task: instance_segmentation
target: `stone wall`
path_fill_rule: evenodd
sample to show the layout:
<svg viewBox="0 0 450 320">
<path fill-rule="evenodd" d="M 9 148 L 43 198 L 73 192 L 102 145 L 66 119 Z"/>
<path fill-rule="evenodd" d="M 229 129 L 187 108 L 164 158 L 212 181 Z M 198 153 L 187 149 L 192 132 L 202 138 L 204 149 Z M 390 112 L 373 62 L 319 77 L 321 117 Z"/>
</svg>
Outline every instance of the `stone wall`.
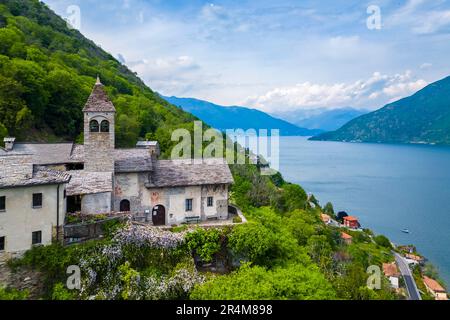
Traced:
<svg viewBox="0 0 450 320">
<path fill-rule="evenodd" d="M 120 201 L 125 200 L 130 201 L 130 205 L 131 213 L 139 216 L 143 216 L 151 213 L 153 208 L 158 205 L 164 206 L 166 213 L 166 220 L 166 225 L 179 224 L 186 221 L 186 217 L 191 216 L 197 216 L 204 220 L 213 218 L 224 219 L 228 219 L 228 186 L 224 185 L 189 186 L 185 187 L 152 188 L 148 189 L 144 185 L 148 178 L 148 175 L 144 173 L 119 173 L 115 175 L 114 203 L 113 207 L 116 212 L 120 211 Z M 185 203 L 186 199 L 193 199 L 193 210 L 188 213 L 185 209 Z M 207 198 L 212 196 L 214 199 L 212 208 L 207 206 Z M 151 214 L 148 219 L 151 221 Z"/>
<path fill-rule="evenodd" d="M 119 216 L 107 218 L 103 220 L 98 221 L 89 223 L 84 223 L 68 225 L 65 225 L 63 229 L 64 241 L 66 244 L 76 242 L 99 238 L 104 235 L 104 225 L 113 221 L 124 221 L 128 218 L 125 216 Z"/>
<path fill-rule="evenodd" d="M 104 192 L 106 193 L 88 194 L 82 196 L 81 205 L 81 211 L 85 214 L 106 214 L 111 212 L 111 203 L 112 201 L 110 192 Z"/>
</svg>

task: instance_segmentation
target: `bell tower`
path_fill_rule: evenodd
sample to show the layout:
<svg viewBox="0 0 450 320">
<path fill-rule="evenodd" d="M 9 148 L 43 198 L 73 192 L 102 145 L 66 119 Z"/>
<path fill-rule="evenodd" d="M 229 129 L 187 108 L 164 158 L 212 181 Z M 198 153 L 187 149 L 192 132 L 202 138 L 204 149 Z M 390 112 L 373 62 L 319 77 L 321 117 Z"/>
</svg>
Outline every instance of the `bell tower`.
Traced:
<svg viewBox="0 0 450 320">
<path fill-rule="evenodd" d="M 89 98 L 83 110 L 84 116 L 84 147 L 85 159 L 84 170 L 92 172 L 114 172 L 115 127 L 115 107 L 108 97 L 104 87 L 99 78 L 97 76 L 97 81 Z"/>
</svg>

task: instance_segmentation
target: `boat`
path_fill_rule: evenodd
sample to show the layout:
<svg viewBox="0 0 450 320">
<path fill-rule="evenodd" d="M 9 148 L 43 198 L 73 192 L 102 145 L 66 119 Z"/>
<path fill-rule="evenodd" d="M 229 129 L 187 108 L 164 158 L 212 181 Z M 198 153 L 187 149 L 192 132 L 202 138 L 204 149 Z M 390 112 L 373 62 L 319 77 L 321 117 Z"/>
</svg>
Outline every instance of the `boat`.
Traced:
<svg viewBox="0 0 450 320">
<path fill-rule="evenodd" d="M 400 230 L 404 233 L 410 234 L 409 233 L 411 232 L 409 230 L 405 228 L 406 229 Z"/>
</svg>

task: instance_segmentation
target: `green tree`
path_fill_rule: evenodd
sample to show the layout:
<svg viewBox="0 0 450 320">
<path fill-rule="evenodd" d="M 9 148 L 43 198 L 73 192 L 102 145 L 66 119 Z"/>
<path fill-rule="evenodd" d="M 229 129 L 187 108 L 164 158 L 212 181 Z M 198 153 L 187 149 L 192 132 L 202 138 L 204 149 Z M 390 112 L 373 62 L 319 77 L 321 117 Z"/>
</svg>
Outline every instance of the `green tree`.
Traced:
<svg viewBox="0 0 450 320">
<path fill-rule="evenodd" d="M 336 216 L 335 215 L 334 208 L 332 204 L 333 203 L 328 202 L 328 204 L 327 202 L 323 209 L 324 213 L 330 215 L 332 217 Z"/>
<path fill-rule="evenodd" d="M 331 271 L 332 257 L 332 248 L 329 243 L 327 237 L 323 235 L 313 235 L 308 239 L 307 244 L 307 250 L 309 255 L 312 259 L 323 271 L 327 273 Z"/>
<path fill-rule="evenodd" d="M 20 128 L 16 127 L 16 121 L 18 112 L 26 107 L 25 101 L 21 97 L 24 90 L 20 83 L 11 78 L 4 77 L 0 73 L 0 121 L 7 129 L 10 134 L 16 134 L 20 132 Z"/>
<path fill-rule="evenodd" d="M 245 265 L 237 271 L 229 275 L 214 278 L 202 285 L 196 286 L 190 296 L 191 299 L 200 300 L 278 300 L 291 299 L 301 300 L 305 299 L 322 300 L 335 298 L 334 292 L 331 286 L 319 271 L 313 267 L 305 267 L 301 265 L 290 265 L 284 268 L 277 268 L 270 270 L 257 266 L 252 267 Z"/>
<path fill-rule="evenodd" d="M 216 254 L 220 251 L 221 247 L 221 232 L 216 229 L 209 229 L 199 228 L 192 232 L 187 234 L 186 239 L 187 245 L 190 251 L 200 256 L 201 259 L 205 262 L 211 262 Z"/>
<path fill-rule="evenodd" d="M 373 238 L 376 244 L 382 247 L 390 249 L 392 248 L 392 245 L 389 239 L 383 235 L 378 235 Z"/>
<path fill-rule="evenodd" d="M 4 138 L 8 136 L 8 131 L 6 127 L 1 123 L 0 124 L 0 143 L 2 143 L 4 139 Z"/>
</svg>

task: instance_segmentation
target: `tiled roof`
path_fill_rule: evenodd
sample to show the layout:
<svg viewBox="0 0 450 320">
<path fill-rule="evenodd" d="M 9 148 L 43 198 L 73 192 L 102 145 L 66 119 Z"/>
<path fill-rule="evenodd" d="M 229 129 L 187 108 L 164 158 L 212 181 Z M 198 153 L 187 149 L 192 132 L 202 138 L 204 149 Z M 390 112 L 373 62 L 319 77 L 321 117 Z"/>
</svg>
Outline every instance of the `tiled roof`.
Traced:
<svg viewBox="0 0 450 320">
<path fill-rule="evenodd" d="M 104 172 L 89 172 L 82 170 L 76 171 L 66 171 L 72 177 L 66 189 L 67 194 L 68 196 L 90 194 L 102 193 L 107 192 L 112 192 L 112 173 Z"/>
<path fill-rule="evenodd" d="M 346 216 L 348 217 L 344 217 L 343 219 L 349 221 L 358 221 L 358 218 L 357 218 L 353 216 Z"/>
<path fill-rule="evenodd" d="M 228 165 L 223 159 L 205 159 L 203 163 L 198 164 L 194 163 L 190 160 L 162 160 L 156 161 L 154 170 L 151 175 L 150 182 L 146 187 L 165 187 L 188 186 L 200 185 L 227 184 L 233 183 L 233 179 Z"/>
<path fill-rule="evenodd" d="M 382 268 L 383 266 L 383 273 L 388 277 L 397 277 L 400 275 L 396 264 L 397 263 L 394 262 L 390 263 L 383 263 Z"/>
<path fill-rule="evenodd" d="M 351 240 L 352 238 L 352 236 L 344 232 L 341 232 L 341 238 L 345 240 Z"/>
<path fill-rule="evenodd" d="M 435 292 L 446 292 L 444 288 L 435 280 L 426 276 L 424 276 L 423 279 L 424 283 L 427 287 Z"/>
<path fill-rule="evenodd" d="M 39 165 L 54 164 L 61 164 L 73 162 L 70 158 L 73 146 L 73 143 L 16 143 L 13 150 L 6 153 L 12 155 L 29 154 L 33 155 L 33 164 Z"/>
<path fill-rule="evenodd" d="M 116 112 L 115 108 L 113 104 L 109 98 L 102 84 L 98 82 L 94 87 L 92 92 L 87 101 L 83 110 L 83 112 Z"/>
<path fill-rule="evenodd" d="M 409 259 L 417 261 L 422 261 L 423 259 L 422 257 L 412 254 L 406 253 L 405 256 L 408 260 Z"/>
<path fill-rule="evenodd" d="M 58 171 L 40 168 L 33 169 L 33 165 L 31 161 L 31 156 L 23 155 L 18 156 L 6 156 L 0 157 L 0 166 L 4 169 L 0 171 L 0 188 L 8 188 L 41 185 L 60 184 L 69 182 L 71 178 L 67 173 Z"/>
<path fill-rule="evenodd" d="M 116 160 L 115 163 L 115 172 L 118 173 L 142 172 L 148 172 L 152 171 L 153 167 L 152 164 L 152 160 L 151 158 L 147 156 L 148 157 L 142 157 L 128 158 L 121 160 Z"/>
<path fill-rule="evenodd" d="M 148 172 L 153 170 L 152 161 L 150 154 L 148 149 L 138 148 L 134 148 L 130 149 L 114 149 L 115 169 L 116 172 Z"/>
<path fill-rule="evenodd" d="M 27 154 L 31 155 L 33 164 L 40 165 L 50 165 L 72 163 L 80 163 L 84 162 L 84 146 L 79 144 L 67 143 L 44 144 L 38 143 L 20 143 L 15 145 L 13 150 L 9 152 L 3 151 L 0 155 L 23 155 Z M 134 148 L 130 149 L 114 149 L 115 168 L 116 172 L 144 172 L 152 170 L 152 164 L 149 150 L 144 148 Z"/>
</svg>

